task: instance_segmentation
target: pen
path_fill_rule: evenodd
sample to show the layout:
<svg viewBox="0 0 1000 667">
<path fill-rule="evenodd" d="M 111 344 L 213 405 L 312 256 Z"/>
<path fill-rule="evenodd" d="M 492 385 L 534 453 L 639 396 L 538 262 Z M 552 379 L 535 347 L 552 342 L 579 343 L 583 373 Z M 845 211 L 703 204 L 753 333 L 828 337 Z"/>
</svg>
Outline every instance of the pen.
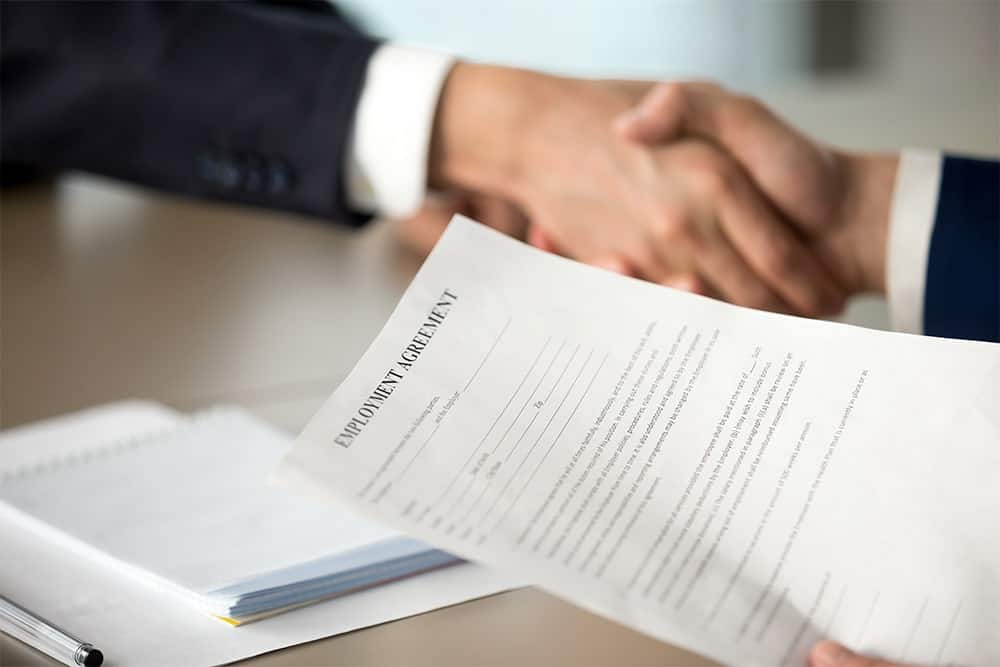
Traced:
<svg viewBox="0 0 1000 667">
<path fill-rule="evenodd" d="M 103 654 L 91 644 L 78 640 L 60 628 L 30 612 L 4 597 L 0 595 L 0 630 L 44 653 L 68 665 L 88 667 L 99 667 L 103 662 Z"/>
</svg>

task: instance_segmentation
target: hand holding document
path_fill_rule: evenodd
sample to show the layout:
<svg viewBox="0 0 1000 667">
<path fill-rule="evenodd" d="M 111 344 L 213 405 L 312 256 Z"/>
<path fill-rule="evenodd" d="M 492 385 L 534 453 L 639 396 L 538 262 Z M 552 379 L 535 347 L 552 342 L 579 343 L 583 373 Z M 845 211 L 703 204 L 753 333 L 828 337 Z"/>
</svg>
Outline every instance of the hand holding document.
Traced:
<svg viewBox="0 0 1000 667">
<path fill-rule="evenodd" d="M 995 481 L 1000 467 L 1000 346 L 889 333 L 753 311 L 626 278 L 546 254 L 460 218 L 454 221 L 368 352 L 303 433 L 277 473 L 280 479 L 333 497 L 452 553 L 506 568 L 587 609 L 728 663 L 744 665 L 803 665 L 810 645 L 824 636 L 885 658 L 918 663 L 980 665 L 1000 663 L 1000 639 L 995 626 L 1000 602 L 1000 492 Z"/>
</svg>

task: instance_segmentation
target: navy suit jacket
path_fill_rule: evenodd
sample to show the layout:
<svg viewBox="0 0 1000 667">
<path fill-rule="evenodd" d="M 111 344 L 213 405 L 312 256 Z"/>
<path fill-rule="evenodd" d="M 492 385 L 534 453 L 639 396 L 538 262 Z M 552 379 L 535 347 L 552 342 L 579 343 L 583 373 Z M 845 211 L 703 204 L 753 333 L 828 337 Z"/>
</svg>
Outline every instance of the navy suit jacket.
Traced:
<svg viewBox="0 0 1000 667">
<path fill-rule="evenodd" d="M 2 156 L 5 176 L 32 167 L 47 170 L 80 169 L 185 194 L 299 212 L 356 224 L 366 219 L 348 210 L 343 184 L 347 141 L 369 59 L 377 44 L 346 23 L 327 1 L 301 0 L 281 4 L 189 1 L 59 2 L 29 0 L 0 2 L 0 80 L 2 112 Z"/>
<path fill-rule="evenodd" d="M 1000 342 L 1000 162 L 949 156 L 944 157 L 940 187 L 929 251 L 924 299 L 924 333 L 931 335 Z"/>
</svg>

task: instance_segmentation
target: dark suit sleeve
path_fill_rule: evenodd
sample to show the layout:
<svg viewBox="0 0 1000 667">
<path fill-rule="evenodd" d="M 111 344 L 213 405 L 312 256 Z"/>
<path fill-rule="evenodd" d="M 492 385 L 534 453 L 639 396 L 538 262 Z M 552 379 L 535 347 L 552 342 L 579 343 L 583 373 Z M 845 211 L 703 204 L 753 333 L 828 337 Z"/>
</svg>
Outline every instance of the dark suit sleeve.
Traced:
<svg viewBox="0 0 1000 667">
<path fill-rule="evenodd" d="M 50 169 L 80 169 L 185 194 L 299 212 L 357 224 L 365 219 L 349 211 L 342 186 L 347 139 L 369 59 L 377 44 L 354 30 L 322 3 L 288 6 L 211 2 L 25 2 L 0 3 L 2 34 L 2 161 Z"/>
<path fill-rule="evenodd" d="M 1000 342 L 1000 162 L 946 156 L 943 161 L 940 189 L 928 259 L 924 305 L 924 332 L 930 335 Z"/>
</svg>

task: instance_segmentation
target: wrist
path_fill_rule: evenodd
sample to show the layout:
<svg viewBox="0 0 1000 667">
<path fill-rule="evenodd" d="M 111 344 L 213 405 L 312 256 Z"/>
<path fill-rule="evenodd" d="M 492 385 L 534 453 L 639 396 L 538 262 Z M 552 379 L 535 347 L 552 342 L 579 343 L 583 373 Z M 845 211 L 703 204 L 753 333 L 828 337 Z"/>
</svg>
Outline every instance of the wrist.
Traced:
<svg viewBox="0 0 1000 667">
<path fill-rule="evenodd" d="M 856 291 L 886 293 L 886 262 L 891 202 L 899 159 L 898 154 L 842 154 L 845 164 L 845 197 L 840 221 L 844 231 L 845 251 L 851 257 Z"/>
<path fill-rule="evenodd" d="M 532 91 L 550 77 L 520 70 L 458 62 L 452 69 L 442 89 L 432 130 L 428 170 L 428 184 L 435 189 L 459 189 L 508 194 L 515 188 L 519 175 L 523 149 L 518 141 L 519 131 L 531 116 Z"/>
</svg>

